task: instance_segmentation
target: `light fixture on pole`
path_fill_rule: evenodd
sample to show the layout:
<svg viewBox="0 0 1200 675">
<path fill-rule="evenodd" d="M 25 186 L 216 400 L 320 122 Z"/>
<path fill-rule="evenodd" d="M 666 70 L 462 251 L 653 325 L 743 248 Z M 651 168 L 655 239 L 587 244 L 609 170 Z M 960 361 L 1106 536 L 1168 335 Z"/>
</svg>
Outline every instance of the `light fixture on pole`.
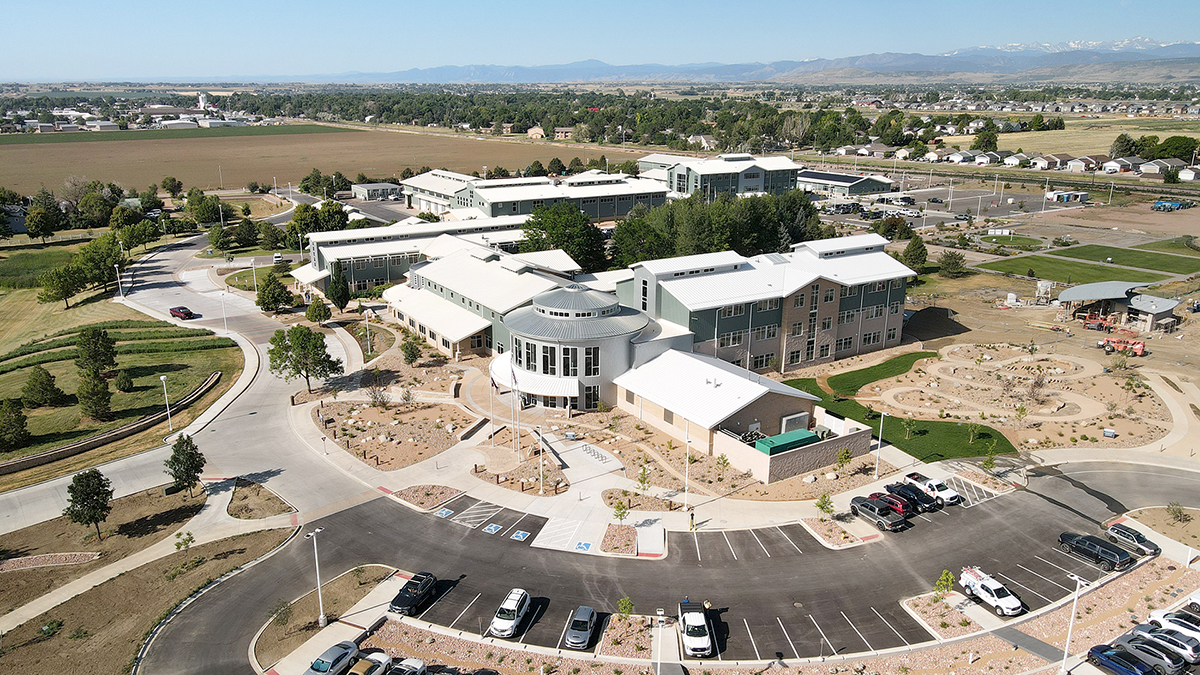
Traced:
<svg viewBox="0 0 1200 675">
<path fill-rule="evenodd" d="M 171 419 L 169 400 L 166 383 L 167 377 L 166 375 L 161 375 L 159 380 L 163 383 L 164 397 L 166 405 L 166 409 L 168 420 L 169 430 L 173 432 L 173 425 Z"/>
<path fill-rule="evenodd" d="M 879 437 L 876 449 L 876 461 L 874 475 L 876 479 L 879 477 L 879 469 L 881 448 L 883 441 L 882 431 L 887 413 L 882 411 L 881 414 L 879 429 Z"/>
<path fill-rule="evenodd" d="M 119 264 L 114 264 L 114 269 L 116 273 L 116 281 L 120 295 L 122 301 L 125 297 L 121 283 L 120 272 Z"/>
<path fill-rule="evenodd" d="M 225 307 L 225 297 L 226 293 L 223 289 L 220 293 L 220 297 L 221 303 L 224 329 L 227 333 L 228 331 L 227 317 Z"/>
<path fill-rule="evenodd" d="M 257 297 L 258 291 L 256 275 L 256 258 L 251 258 L 252 268 L 252 274 L 254 281 L 255 293 Z"/>
<path fill-rule="evenodd" d="M 323 628 L 328 624 L 323 609 L 323 600 L 321 588 L 319 565 L 319 559 L 317 549 L 317 540 L 316 535 L 323 531 L 324 527 L 319 527 L 305 535 L 305 538 L 313 540 L 314 552 L 314 560 L 316 572 L 317 588 L 319 607 L 318 626 Z"/>
<path fill-rule="evenodd" d="M 1060 669 L 1060 673 L 1068 673 L 1067 666 L 1067 660 L 1070 654 L 1070 643 L 1072 635 L 1080 589 L 1084 586 L 1090 586 L 1091 584 L 1078 575 L 1070 574 L 1069 576 L 1075 579 L 1076 585 L 1072 606 L 1070 622 L 1064 650 L 1063 660 Z"/>
</svg>

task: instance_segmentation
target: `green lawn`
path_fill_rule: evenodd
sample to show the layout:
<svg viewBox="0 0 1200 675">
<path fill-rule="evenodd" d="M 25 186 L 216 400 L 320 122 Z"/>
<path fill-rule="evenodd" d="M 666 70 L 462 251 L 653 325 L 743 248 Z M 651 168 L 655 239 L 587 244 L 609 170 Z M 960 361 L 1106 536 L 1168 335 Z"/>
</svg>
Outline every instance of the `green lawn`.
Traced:
<svg viewBox="0 0 1200 675">
<path fill-rule="evenodd" d="M 909 438 L 905 438 L 905 431 L 897 419 L 890 416 L 885 423 L 884 434 L 886 441 L 922 462 L 933 462 L 951 458 L 984 456 L 994 439 L 996 443 L 995 450 L 999 454 L 1016 452 L 1010 441 L 1000 432 L 988 426 L 982 426 L 973 443 L 968 443 L 969 433 L 965 423 L 957 421 L 916 420 Z M 878 432 L 879 416 L 874 414 L 868 421 L 866 408 L 852 399 L 839 399 L 821 389 L 814 378 L 788 380 L 784 383 L 822 398 L 818 404 L 830 411 L 869 425 Z"/>
<path fill-rule="evenodd" d="M 1162 253 L 1099 245 L 1083 245 L 1049 251 L 1050 255 L 1100 262 L 1111 258 L 1112 264 L 1122 265 L 1177 274 L 1192 274 L 1200 270 L 1200 259 L 1186 256 L 1179 256 Z"/>
<path fill-rule="evenodd" d="M 33 288 L 37 286 L 37 277 L 45 270 L 68 263 L 73 256 L 87 241 L 78 241 L 52 242 L 45 245 L 40 244 L 29 244 L 25 246 L 0 248 L 0 287 L 11 288 Z"/>
<path fill-rule="evenodd" d="M 1172 239 L 1146 243 L 1134 246 L 1133 248 L 1195 257 L 1200 257 L 1200 252 L 1185 245 L 1182 237 Z"/>
<path fill-rule="evenodd" d="M 100 132 L 50 133 L 43 134 L 25 133 L 0 135 L 0 145 L 12 145 L 54 143 L 91 142 L 201 138 L 307 134 L 322 133 L 356 133 L 356 130 L 327 126 L 306 124 L 297 125 L 227 127 L 188 129 L 167 129 Z"/>
<path fill-rule="evenodd" d="M 936 357 L 938 353 L 929 351 L 923 351 L 899 355 L 877 365 L 832 376 L 828 380 L 828 384 L 836 393 L 846 396 L 853 396 L 864 386 L 872 382 L 900 375 L 909 371 L 915 362 L 923 358 Z"/>
<path fill-rule="evenodd" d="M 981 241 L 992 244 L 1014 246 L 1036 246 L 1045 243 L 1040 240 L 1035 238 L 1014 235 L 1012 236 L 987 236 L 981 237 Z"/>
<path fill-rule="evenodd" d="M 1071 261 L 1063 258 L 1040 255 L 1030 255 L 999 260 L 980 264 L 976 267 L 1022 276 L 1026 276 L 1028 270 L 1032 269 L 1036 278 L 1074 284 L 1088 283 L 1113 280 L 1148 283 L 1167 279 L 1165 275 L 1155 273 L 1117 268 L 1105 265 Z"/>
<path fill-rule="evenodd" d="M 241 290 L 254 292 L 256 288 L 255 274 L 254 270 L 246 269 L 229 275 L 224 278 L 227 284 Z M 266 275 L 272 272 L 272 265 L 261 265 L 256 267 L 257 283 L 261 284 L 265 279 Z M 295 282 L 294 278 L 289 275 L 284 275 L 279 277 L 280 281 L 286 286 Z M 299 265 L 292 265 L 293 269 Z"/>
<path fill-rule="evenodd" d="M 205 252 L 198 253 L 193 257 L 204 259 L 224 259 L 227 254 L 232 254 L 236 257 L 260 257 L 265 258 L 268 263 L 275 253 L 281 253 L 285 255 L 294 255 L 300 252 L 294 248 L 288 248 L 272 250 L 267 250 L 255 245 L 254 247 L 237 247 L 229 249 L 225 251 L 215 251 L 211 254 L 207 253 L 207 248 L 204 249 Z"/>
</svg>

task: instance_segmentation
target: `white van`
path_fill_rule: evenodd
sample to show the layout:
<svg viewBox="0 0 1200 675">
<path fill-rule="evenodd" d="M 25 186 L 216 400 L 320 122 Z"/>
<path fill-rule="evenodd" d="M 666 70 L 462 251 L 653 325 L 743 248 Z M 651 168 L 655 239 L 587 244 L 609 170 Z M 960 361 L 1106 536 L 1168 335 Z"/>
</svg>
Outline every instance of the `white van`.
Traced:
<svg viewBox="0 0 1200 675">
<path fill-rule="evenodd" d="M 283 254 L 277 252 L 273 254 L 272 261 L 274 265 L 283 261 Z"/>
</svg>

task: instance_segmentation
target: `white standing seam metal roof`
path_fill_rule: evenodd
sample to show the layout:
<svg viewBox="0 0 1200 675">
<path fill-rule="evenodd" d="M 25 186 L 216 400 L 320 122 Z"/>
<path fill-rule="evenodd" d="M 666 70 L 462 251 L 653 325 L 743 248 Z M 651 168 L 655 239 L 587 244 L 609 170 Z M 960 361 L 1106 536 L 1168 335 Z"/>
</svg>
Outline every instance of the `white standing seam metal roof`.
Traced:
<svg viewBox="0 0 1200 675">
<path fill-rule="evenodd" d="M 746 262 L 746 258 L 733 251 L 723 251 L 711 253 L 637 262 L 629 267 L 641 267 L 651 274 L 658 276 L 669 274 L 679 271 L 685 271 L 718 265 L 728 265 Z"/>
<path fill-rule="evenodd" d="M 430 329 L 452 342 L 458 342 L 491 326 L 491 322 L 456 304 L 432 292 L 401 285 L 389 288 L 384 291 L 383 298 L 392 307 Z"/>
<path fill-rule="evenodd" d="M 560 249 L 553 249 L 542 251 L 517 253 L 515 257 L 530 264 L 568 274 L 581 271 L 580 265 L 576 262 L 564 251 Z"/>
<path fill-rule="evenodd" d="M 668 350 L 652 360 L 617 377 L 614 383 L 706 429 L 712 429 L 728 418 L 768 393 L 775 393 L 801 399 L 818 400 L 815 396 L 770 379 L 752 374 L 748 378 L 745 370 L 727 362 L 706 355 L 675 350 Z"/>
<path fill-rule="evenodd" d="M 305 284 L 311 284 L 321 279 L 331 276 L 330 270 L 317 270 L 311 262 L 292 270 L 291 276 L 299 282 Z"/>
<path fill-rule="evenodd" d="M 348 230 L 309 233 L 306 238 L 311 242 L 320 244 L 339 244 L 364 243 L 370 240 L 377 242 L 405 239 L 430 238 L 443 234 L 465 234 L 474 232 L 498 231 L 522 227 L 530 215 L 506 215 L 497 217 L 429 223 L 418 219 L 414 224 L 410 219 L 386 226 Z"/>
<path fill-rule="evenodd" d="M 793 245 L 793 249 L 807 249 L 819 254 L 840 251 L 849 251 L 858 250 L 870 246 L 876 246 L 881 251 L 888 242 L 887 238 L 875 233 L 856 235 L 819 240 L 806 241 Z"/>
<path fill-rule="evenodd" d="M 464 296 L 499 313 L 503 314 L 530 301 L 538 294 L 567 283 L 545 274 L 534 271 L 518 273 L 506 269 L 499 263 L 506 257 L 501 254 L 501 260 L 486 262 L 475 257 L 472 250 L 460 250 L 430 263 L 420 269 L 419 275 L 427 280 L 453 290 L 459 295 Z"/>
<path fill-rule="evenodd" d="M 452 195 L 466 187 L 469 182 L 480 180 L 472 176 L 443 170 L 433 170 L 401 181 L 401 185 L 438 195 Z"/>
<path fill-rule="evenodd" d="M 1139 311 L 1153 314 L 1157 314 L 1171 311 L 1180 304 L 1180 300 L 1163 298 L 1161 297 L 1142 294 L 1132 296 L 1129 300 L 1129 306 Z"/>
<path fill-rule="evenodd" d="M 574 276 L 574 281 L 593 289 L 612 293 L 616 293 L 616 286 L 618 282 L 633 279 L 633 271 L 628 268 L 623 269 L 594 273 L 578 274 Z"/>
<path fill-rule="evenodd" d="M 731 305 L 787 296 L 817 279 L 819 275 L 795 267 L 770 264 L 756 267 L 748 261 L 740 269 L 699 275 L 665 279 L 659 282 L 662 288 L 691 311 L 698 311 Z"/>
</svg>

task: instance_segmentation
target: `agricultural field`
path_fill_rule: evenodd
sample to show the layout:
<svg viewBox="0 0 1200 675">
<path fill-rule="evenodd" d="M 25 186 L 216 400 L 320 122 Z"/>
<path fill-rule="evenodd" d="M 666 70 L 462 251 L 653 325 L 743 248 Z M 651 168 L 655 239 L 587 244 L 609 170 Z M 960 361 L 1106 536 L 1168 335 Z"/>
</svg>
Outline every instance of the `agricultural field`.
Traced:
<svg viewBox="0 0 1200 675">
<path fill-rule="evenodd" d="M 1185 245 L 1183 238 L 1176 238 L 1165 240 L 1136 245 L 1132 248 L 1138 249 L 1196 257 L 1200 257 L 1200 252 Z"/>
<path fill-rule="evenodd" d="M 546 164 L 556 156 L 565 163 L 577 155 L 584 161 L 604 155 L 619 162 L 646 154 L 642 149 L 603 148 L 458 135 L 317 127 L 341 132 L 274 135 L 211 135 L 158 138 L 141 137 L 121 142 L 60 142 L 0 145 L 0 184 L 28 195 L 45 186 L 59 186 L 71 175 L 116 182 L 126 186 L 146 186 L 172 174 L 186 185 L 209 189 L 244 186 L 252 181 L 295 185 L 316 166 L 326 173 L 340 171 L 351 178 L 361 172 L 376 178 L 398 174 L 405 168 L 435 167 L 467 172 L 500 165 L 511 170 L 523 169 L 535 158 Z M 233 127 L 199 131 L 227 132 L 260 127 Z M 261 127 L 263 129 L 290 129 L 286 127 Z M 82 137 L 106 135 L 80 133 Z"/>
<path fill-rule="evenodd" d="M 301 134 L 349 132 L 349 130 L 337 127 L 312 124 L 294 125 L 229 127 L 186 129 L 159 129 L 101 132 L 88 132 L 33 134 L 29 133 L 0 135 L 0 146 L 13 145 L 90 142 L 137 141 L 176 139 L 296 135 Z"/>
<path fill-rule="evenodd" d="M 1100 119 L 1083 118 L 1063 115 L 1067 129 L 1057 131 L 1027 132 L 999 134 L 998 147 L 1003 150 L 1045 153 L 1064 153 L 1076 156 L 1091 154 L 1107 154 L 1112 141 L 1121 133 L 1127 133 L 1135 139 L 1143 135 L 1157 135 L 1161 140 L 1176 135 L 1200 138 L 1200 123 L 1169 119 L 1115 117 Z M 973 136 L 954 137 L 955 143 L 967 148 L 973 140 Z"/>
<path fill-rule="evenodd" d="M 980 241 L 997 245 L 1004 245 L 1017 247 L 1022 246 L 1037 246 L 1043 244 L 1041 240 L 1029 237 L 1014 235 L 1005 236 L 1004 235 L 982 236 Z"/>
<path fill-rule="evenodd" d="M 1110 257 L 1113 264 L 1122 265 L 1165 272 L 1173 274 L 1190 274 L 1200 271 L 1200 259 L 1189 257 L 1100 245 L 1082 245 L 1048 251 L 1052 255 L 1066 257 L 1089 261 L 1107 261 Z"/>
<path fill-rule="evenodd" d="M 1113 267 L 1105 265 L 1080 262 L 1067 259 L 1037 255 L 1029 255 L 1004 259 L 976 265 L 980 268 L 1022 276 L 1026 276 L 1028 271 L 1032 269 L 1035 277 L 1064 283 L 1075 284 L 1114 280 L 1149 283 L 1169 278 L 1161 274 Z"/>
</svg>

